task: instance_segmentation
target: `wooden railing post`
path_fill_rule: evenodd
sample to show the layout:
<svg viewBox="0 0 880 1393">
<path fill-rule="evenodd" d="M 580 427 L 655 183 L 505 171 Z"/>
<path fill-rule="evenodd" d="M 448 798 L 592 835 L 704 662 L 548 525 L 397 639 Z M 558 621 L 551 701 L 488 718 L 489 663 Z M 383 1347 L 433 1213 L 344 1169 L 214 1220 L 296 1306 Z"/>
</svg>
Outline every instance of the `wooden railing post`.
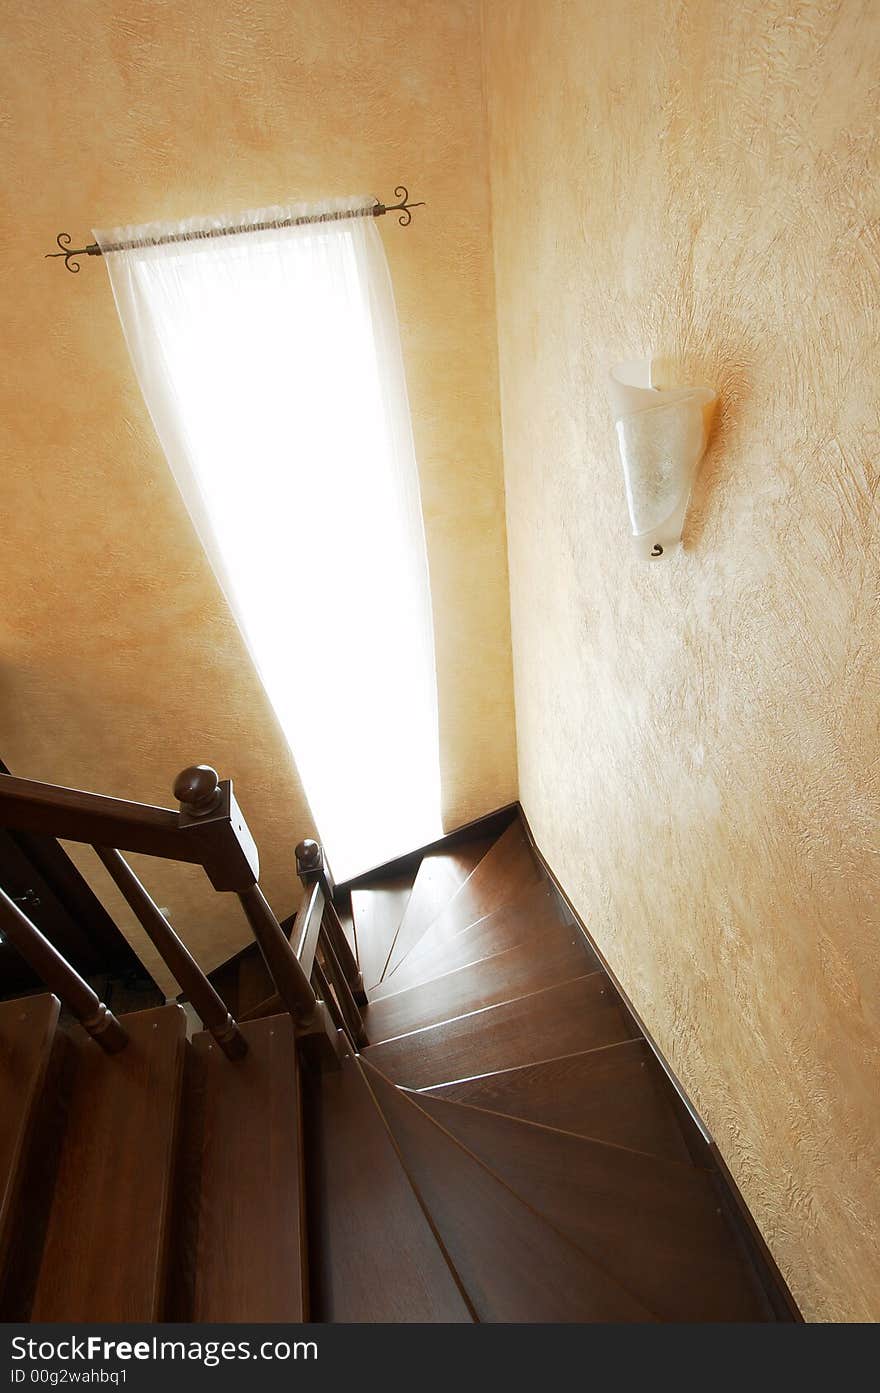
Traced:
<svg viewBox="0 0 880 1393">
<path fill-rule="evenodd" d="M 190 859 L 198 859 L 216 890 L 241 892 L 259 880 L 259 859 L 256 845 L 235 798 L 231 780 L 220 780 L 216 771 L 208 765 L 196 765 L 183 770 L 175 779 L 174 793 L 179 802 L 178 826 L 181 843 L 190 843 Z"/>
<path fill-rule="evenodd" d="M 174 792 L 180 801 L 180 829 L 196 837 L 204 851 L 204 867 L 216 889 L 234 891 L 238 895 L 281 1002 L 294 1021 L 298 1039 L 336 1067 L 340 1060 L 337 1034 L 323 1002 L 319 1000 L 288 939 L 257 883 L 259 866 L 256 848 L 232 794 L 231 781 L 220 781 L 216 771 L 206 765 L 188 767 L 175 779 Z"/>
<path fill-rule="evenodd" d="M 305 887 L 319 883 L 324 891 L 325 901 L 323 925 L 327 938 L 331 945 L 341 971 L 355 1002 L 365 1006 L 367 999 L 361 972 L 333 902 L 333 883 L 328 871 L 322 847 L 313 839 L 305 839 L 296 848 L 297 874 Z"/>
<path fill-rule="evenodd" d="M 204 1024 L 229 1059 L 236 1060 L 247 1053 L 247 1044 L 225 1004 L 164 915 L 121 854 L 115 849 L 96 846 L 95 851 L 174 977 Z"/>
<path fill-rule="evenodd" d="M 122 1025 L 86 982 L 4 891 L 0 889 L 0 925 L 5 936 L 46 985 L 79 1020 L 86 1031 L 107 1053 L 115 1053 L 123 1049 L 128 1042 L 128 1037 Z"/>
</svg>

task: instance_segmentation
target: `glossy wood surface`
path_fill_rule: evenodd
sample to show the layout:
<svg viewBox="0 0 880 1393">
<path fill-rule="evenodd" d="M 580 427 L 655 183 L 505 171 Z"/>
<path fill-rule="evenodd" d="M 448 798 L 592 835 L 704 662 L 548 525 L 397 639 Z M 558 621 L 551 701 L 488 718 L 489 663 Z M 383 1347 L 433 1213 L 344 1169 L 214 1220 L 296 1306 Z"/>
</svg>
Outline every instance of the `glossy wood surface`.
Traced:
<svg viewBox="0 0 880 1393">
<path fill-rule="evenodd" d="M 391 1127 L 409 1173 L 429 1211 L 481 1322 L 522 1322 L 645 1321 L 653 1317 L 645 1307 L 539 1215 L 369 1064 L 365 1064 L 366 1075 Z"/>
<path fill-rule="evenodd" d="M 315 1297 L 314 1320 L 339 1322 L 466 1322 L 472 1320 L 457 1282 L 407 1176 L 384 1119 L 355 1059 L 349 1053 L 340 1070 L 323 1073 L 308 1115 L 313 1129 L 312 1157 L 315 1173 L 315 1224 L 312 1287 Z"/>
<path fill-rule="evenodd" d="M 351 908 L 357 944 L 358 959 L 365 986 L 368 990 L 381 980 L 399 925 L 412 891 L 413 877 L 408 871 L 387 880 L 382 886 L 353 890 L 351 894 Z"/>
<path fill-rule="evenodd" d="M 196 1036 L 192 1043 L 194 1059 L 187 1081 L 188 1129 L 185 1184 L 196 1211 L 180 1229 L 187 1248 L 176 1258 L 190 1274 L 191 1306 L 187 1318 L 196 1321 L 302 1321 L 308 1312 L 302 1177 L 302 1147 L 299 1080 L 293 1022 L 285 1014 L 242 1024 L 248 1055 L 234 1063 L 225 1058 L 208 1032 Z"/>
<path fill-rule="evenodd" d="M 398 970 L 370 993 L 370 1000 L 377 1000 L 454 970 L 539 939 L 545 931 L 555 927 L 567 933 L 572 925 L 562 913 L 553 888 L 544 880 L 527 888 L 515 902 L 479 920 L 467 929 L 418 959 L 404 961 Z M 600 965 L 583 938 L 579 935 L 586 959 L 597 969 Z"/>
<path fill-rule="evenodd" d="M 517 900 L 525 889 L 542 878 L 543 874 L 533 856 L 521 823 L 517 819 L 502 835 L 480 861 L 474 871 L 460 887 L 444 909 L 432 922 L 403 962 L 415 962 L 418 957 L 432 950 L 487 915 Z M 388 973 L 388 981 L 392 980 L 394 973 Z"/>
<path fill-rule="evenodd" d="M 370 1040 L 375 1043 L 443 1021 L 447 1021 L 566 982 L 592 969 L 593 962 L 578 931 L 557 922 L 526 943 L 452 971 L 425 983 L 375 1002 L 366 1009 L 366 1023 Z"/>
<path fill-rule="evenodd" d="M 682 1162 L 691 1160 L 671 1097 L 672 1089 L 646 1043 L 641 1038 L 551 1060 L 488 1074 L 431 1090 L 433 1096 L 474 1106 Z"/>
<path fill-rule="evenodd" d="M 449 852 L 439 852 L 426 856 L 421 863 L 412 888 L 412 892 L 394 938 L 383 973 L 384 978 L 396 968 L 473 872 L 494 841 L 492 836 L 483 836 Z"/>
<path fill-rule="evenodd" d="M 741 1256 L 734 1234 L 723 1218 L 711 1177 L 688 1163 L 674 1162 L 420 1094 L 419 1105 L 525 1200 L 666 1321 L 749 1321 L 763 1318 L 764 1310 L 752 1275 Z"/>
<path fill-rule="evenodd" d="M 490 1071 L 544 1060 L 632 1037 L 632 1026 L 603 973 L 593 973 L 566 983 L 369 1047 L 363 1055 L 394 1080 L 418 1089 Z"/>
<path fill-rule="evenodd" d="M 57 1177 L 40 1265 L 32 1316 L 36 1321 L 153 1321 L 162 1315 L 177 1122 L 185 1047 L 185 1015 L 178 1006 L 167 1006 L 124 1017 L 130 1044 L 120 1054 L 108 1056 L 81 1030 L 74 1032 L 75 1063 Z"/>
<path fill-rule="evenodd" d="M 5 1269 L 23 1189 L 28 1186 L 29 1150 L 55 1039 L 59 1010 L 59 1001 L 51 993 L 0 1003 L 0 1275 Z"/>
</svg>

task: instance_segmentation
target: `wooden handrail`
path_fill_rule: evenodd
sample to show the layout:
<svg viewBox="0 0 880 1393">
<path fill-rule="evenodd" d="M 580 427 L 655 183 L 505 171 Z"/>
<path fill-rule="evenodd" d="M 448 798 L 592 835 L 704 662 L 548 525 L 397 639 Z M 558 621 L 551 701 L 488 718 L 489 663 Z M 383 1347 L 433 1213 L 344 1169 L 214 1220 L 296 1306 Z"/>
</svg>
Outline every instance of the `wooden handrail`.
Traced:
<svg viewBox="0 0 880 1393">
<path fill-rule="evenodd" d="M 259 862 L 256 846 L 234 797 L 231 780 L 222 780 L 209 765 L 193 765 L 180 772 L 173 786 L 180 810 L 171 810 L 4 775 L 0 779 L 0 825 L 92 844 L 179 983 L 219 1043 L 233 1058 L 242 1054 L 244 1043 L 232 1018 L 168 922 L 120 854 L 129 851 L 202 865 L 215 889 L 237 893 L 281 1000 L 303 1035 L 321 1035 L 327 1018 L 309 980 L 319 942 L 325 943 L 324 962 L 341 983 L 335 995 L 365 1001 L 360 973 L 332 902 L 332 882 L 320 845 L 303 842 L 296 853 L 305 857 L 301 878 L 310 888 L 298 934 L 302 964 L 258 886 Z"/>
<path fill-rule="evenodd" d="M 247 1053 L 247 1044 L 225 1004 L 173 928 L 132 869 L 117 849 L 95 846 L 95 851 L 201 1020 L 227 1056 L 234 1061 Z"/>
<path fill-rule="evenodd" d="M 7 775 L 0 776 L 0 827 L 30 831 L 71 841 L 114 846 L 125 850 L 198 863 L 201 857 L 197 844 L 180 836 L 178 812 L 172 810 Z"/>
<path fill-rule="evenodd" d="M 238 891 L 257 881 L 260 872 L 257 849 L 236 801 L 231 780 L 220 781 L 215 771 L 207 766 L 194 766 L 179 775 L 174 788 L 196 773 L 212 787 L 210 808 L 183 803 L 178 811 L 6 775 L 0 776 L 0 827 L 31 831 L 75 842 L 114 847 L 120 850 L 202 865 L 216 889 Z"/>
<path fill-rule="evenodd" d="M 79 1020 L 90 1036 L 109 1054 L 123 1050 L 129 1039 L 121 1024 L 88 984 L 64 958 L 7 894 L 0 888 L 0 925 L 5 936 L 46 985 Z"/>
</svg>

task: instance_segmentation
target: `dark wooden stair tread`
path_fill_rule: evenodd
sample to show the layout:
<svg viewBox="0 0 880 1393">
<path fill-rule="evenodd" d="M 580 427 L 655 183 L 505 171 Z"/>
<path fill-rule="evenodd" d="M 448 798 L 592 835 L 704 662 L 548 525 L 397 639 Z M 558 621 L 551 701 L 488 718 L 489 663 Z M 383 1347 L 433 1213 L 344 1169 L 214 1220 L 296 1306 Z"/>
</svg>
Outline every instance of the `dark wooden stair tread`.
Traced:
<svg viewBox="0 0 880 1393">
<path fill-rule="evenodd" d="M 651 1321 L 652 1315 L 642 1304 L 525 1203 L 388 1080 L 365 1061 L 365 1074 L 397 1141 L 403 1160 L 452 1260 L 480 1322 L 536 1322 Z"/>
<path fill-rule="evenodd" d="M 595 968 L 595 960 L 589 953 L 578 929 L 556 922 L 531 941 L 445 974 L 433 980 L 374 1002 L 363 1012 L 369 1039 L 376 1043 L 440 1022 L 445 1021 L 572 980 Z"/>
<path fill-rule="evenodd" d="M 400 961 L 407 963 L 413 955 L 445 942 L 487 915 L 515 901 L 528 886 L 544 878 L 543 873 L 534 858 L 521 822 L 517 818 L 482 858 L 469 878 L 464 882 L 443 911 L 428 927 L 411 952 Z M 394 972 L 388 972 L 386 980 L 393 981 Z"/>
<path fill-rule="evenodd" d="M 185 1014 L 178 1006 L 166 1006 L 122 1017 L 130 1041 L 118 1055 L 108 1055 L 79 1028 L 73 1033 L 74 1067 L 65 1128 L 31 1317 L 35 1321 L 151 1321 L 161 1318 L 174 1161 L 176 1123 L 181 1089 L 185 1042 Z"/>
<path fill-rule="evenodd" d="M 423 858 L 416 876 L 410 897 L 393 942 L 383 974 L 383 978 L 395 969 L 473 872 L 493 844 L 494 838 L 487 836 L 474 838 L 464 845 L 447 852 L 429 854 Z"/>
<path fill-rule="evenodd" d="M 451 1083 L 428 1090 L 435 1097 L 480 1107 L 487 1110 L 683 1162 L 692 1160 L 670 1094 L 672 1088 L 644 1039 L 634 1039 L 581 1053 Z"/>
<path fill-rule="evenodd" d="M 382 1115 L 357 1061 L 349 1055 L 340 1069 L 323 1072 L 306 1109 L 314 1141 L 310 1149 L 315 1192 L 311 1286 L 316 1298 L 312 1319 L 329 1322 L 467 1322 L 472 1319 L 456 1281 L 409 1180 Z"/>
<path fill-rule="evenodd" d="M 633 1037 L 633 1023 L 604 972 L 595 972 L 562 984 L 368 1047 L 363 1054 L 393 1080 L 417 1089 L 498 1070 L 533 1063 L 628 1039 Z"/>
<path fill-rule="evenodd" d="M 392 946 L 412 891 L 413 876 L 410 871 L 386 879 L 380 884 L 351 891 L 351 906 L 359 964 L 365 986 L 369 988 L 380 981 Z"/>
<path fill-rule="evenodd" d="M 186 1126 L 182 1143 L 180 1245 L 177 1257 L 180 1269 L 174 1318 L 196 1321 L 300 1321 L 308 1318 L 300 1090 L 293 1021 L 286 1014 L 249 1021 L 240 1027 L 249 1047 L 245 1058 L 230 1062 L 207 1031 L 194 1037 L 187 1073 Z"/>
<path fill-rule="evenodd" d="M 567 930 L 572 927 L 561 911 L 559 900 L 549 882 L 541 881 L 529 887 L 517 901 L 479 920 L 461 933 L 421 957 L 411 958 L 395 973 L 370 993 L 370 1000 L 378 1000 L 449 972 L 538 939 L 544 930 L 558 925 Z M 600 962 L 578 930 L 584 957 L 593 966 L 585 970 L 599 969 Z"/>
<path fill-rule="evenodd" d="M 413 1094 L 420 1107 L 540 1213 L 666 1321 L 750 1321 L 767 1318 L 753 1275 L 722 1213 L 710 1174 L 685 1163 L 673 1162 L 424 1094 Z"/>
</svg>

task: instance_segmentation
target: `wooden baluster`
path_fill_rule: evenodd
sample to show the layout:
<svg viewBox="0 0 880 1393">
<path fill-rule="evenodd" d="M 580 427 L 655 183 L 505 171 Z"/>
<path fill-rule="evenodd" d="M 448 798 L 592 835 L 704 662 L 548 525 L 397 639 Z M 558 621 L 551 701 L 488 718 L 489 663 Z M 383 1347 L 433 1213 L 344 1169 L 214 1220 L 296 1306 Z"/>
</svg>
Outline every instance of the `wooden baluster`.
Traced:
<svg viewBox="0 0 880 1393">
<path fill-rule="evenodd" d="M 119 1052 L 128 1042 L 128 1037 L 122 1025 L 86 982 L 4 891 L 0 890 L 0 922 L 4 935 L 46 985 L 79 1020 L 86 1031 L 108 1053 Z"/>
<path fill-rule="evenodd" d="M 297 872 L 304 886 L 320 883 L 324 891 L 325 903 L 323 927 L 353 997 L 359 1005 L 366 1005 L 367 999 L 360 970 L 333 902 L 333 883 L 327 869 L 321 845 L 312 839 L 305 839 L 296 848 Z"/>
<path fill-rule="evenodd" d="M 364 1047 L 369 1043 L 361 1014 L 335 953 L 332 945 L 326 936 L 321 936 L 320 949 L 323 959 L 324 973 L 332 985 L 335 997 L 349 1034 L 356 1047 Z"/>
<path fill-rule="evenodd" d="M 236 1060 L 247 1053 L 247 1043 L 225 1004 L 132 869 L 116 849 L 95 846 L 95 851 L 204 1024 L 229 1059 Z"/>
<path fill-rule="evenodd" d="M 316 957 L 313 963 L 312 972 L 312 979 L 319 998 L 325 1003 L 326 1009 L 336 1030 L 346 1031 L 346 1024 L 339 1007 L 332 993 L 329 982 L 320 963 Z"/>
<path fill-rule="evenodd" d="M 297 1022 L 305 1024 L 313 1016 L 317 1002 L 315 994 L 278 921 L 258 886 L 253 886 L 238 894 L 265 961 L 285 1008 Z"/>
<path fill-rule="evenodd" d="M 315 884 L 306 893 L 295 920 L 290 937 L 290 942 L 305 975 L 310 978 L 317 945 L 322 931 L 325 905 L 324 895 L 320 884 Z"/>
</svg>

